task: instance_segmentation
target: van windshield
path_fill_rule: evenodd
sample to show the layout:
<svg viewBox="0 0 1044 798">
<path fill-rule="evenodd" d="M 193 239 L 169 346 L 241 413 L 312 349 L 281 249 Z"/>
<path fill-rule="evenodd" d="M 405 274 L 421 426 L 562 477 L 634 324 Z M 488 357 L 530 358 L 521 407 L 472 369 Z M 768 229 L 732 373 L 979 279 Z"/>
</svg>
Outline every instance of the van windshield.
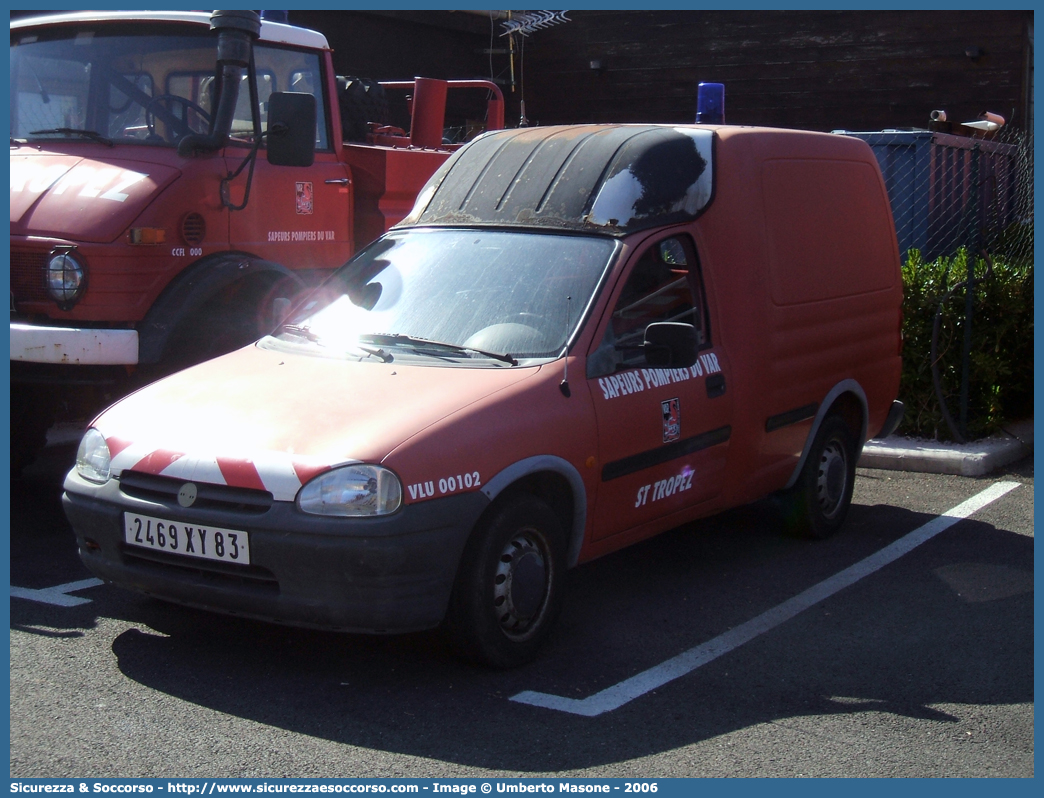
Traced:
<svg viewBox="0 0 1044 798">
<path fill-rule="evenodd" d="M 480 362 L 485 365 L 531 358 L 552 358 L 560 354 L 588 307 L 617 247 L 613 240 L 598 237 L 535 233 L 440 229 L 401 231 L 382 238 L 345 265 L 315 293 L 262 345 L 268 348 L 294 347 L 332 356 L 358 355 L 360 349 L 386 360 L 402 357 L 420 358 L 451 363 Z"/>
</svg>

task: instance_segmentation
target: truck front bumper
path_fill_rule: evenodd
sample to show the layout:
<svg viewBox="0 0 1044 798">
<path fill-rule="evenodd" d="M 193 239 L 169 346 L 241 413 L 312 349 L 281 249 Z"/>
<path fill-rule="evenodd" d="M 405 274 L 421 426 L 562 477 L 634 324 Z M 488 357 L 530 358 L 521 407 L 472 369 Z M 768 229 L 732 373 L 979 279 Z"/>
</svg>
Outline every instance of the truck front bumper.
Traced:
<svg viewBox="0 0 1044 798">
<path fill-rule="evenodd" d="M 131 329 L 96 329 L 44 326 L 14 322 L 10 322 L 10 360 L 37 363 L 84 365 L 134 365 L 138 363 L 138 332 Z"/>
<path fill-rule="evenodd" d="M 274 502 L 264 513 L 181 507 L 175 503 L 146 501 L 123 493 L 116 478 L 100 486 L 83 481 L 73 472 L 66 479 L 63 505 L 76 536 L 81 558 L 91 573 L 115 585 L 170 601 L 213 611 L 300 626 L 368 633 L 406 632 L 436 627 L 444 616 L 465 542 L 489 500 L 479 491 L 409 505 L 384 518 L 331 518 L 303 514 L 290 502 Z M 242 530 L 249 534 L 250 566 L 215 562 L 130 545 L 124 541 L 123 518 L 125 510 L 184 524 Z"/>
</svg>

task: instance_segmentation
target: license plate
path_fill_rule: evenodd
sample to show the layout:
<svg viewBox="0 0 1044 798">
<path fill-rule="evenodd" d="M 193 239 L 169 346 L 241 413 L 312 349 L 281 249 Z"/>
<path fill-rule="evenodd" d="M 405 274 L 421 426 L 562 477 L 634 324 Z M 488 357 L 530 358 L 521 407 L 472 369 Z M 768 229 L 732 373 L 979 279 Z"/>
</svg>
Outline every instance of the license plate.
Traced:
<svg viewBox="0 0 1044 798">
<path fill-rule="evenodd" d="M 181 523 L 133 513 L 124 513 L 125 542 L 130 545 L 168 552 L 186 556 L 231 563 L 250 564 L 249 540 L 247 532 L 216 527 Z"/>
</svg>

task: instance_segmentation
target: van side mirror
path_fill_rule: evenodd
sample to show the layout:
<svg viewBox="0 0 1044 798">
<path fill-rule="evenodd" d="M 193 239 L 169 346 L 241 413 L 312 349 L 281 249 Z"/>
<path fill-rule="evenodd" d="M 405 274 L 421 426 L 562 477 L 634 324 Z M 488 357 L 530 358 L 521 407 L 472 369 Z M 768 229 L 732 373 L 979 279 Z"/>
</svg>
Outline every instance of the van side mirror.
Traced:
<svg viewBox="0 0 1044 798">
<path fill-rule="evenodd" d="M 698 359 L 699 337 L 694 326 L 690 324 L 674 322 L 658 322 L 650 324 L 646 329 L 643 349 L 647 364 L 654 367 L 683 368 L 692 366 Z"/>
<path fill-rule="evenodd" d="M 312 94 L 296 92 L 274 92 L 269 96 L 267 142 L 267 159 L 270 164 L 278 166 L 311 166 L 314 161 L 316 134 L 316 100 Z"/>
</svg>

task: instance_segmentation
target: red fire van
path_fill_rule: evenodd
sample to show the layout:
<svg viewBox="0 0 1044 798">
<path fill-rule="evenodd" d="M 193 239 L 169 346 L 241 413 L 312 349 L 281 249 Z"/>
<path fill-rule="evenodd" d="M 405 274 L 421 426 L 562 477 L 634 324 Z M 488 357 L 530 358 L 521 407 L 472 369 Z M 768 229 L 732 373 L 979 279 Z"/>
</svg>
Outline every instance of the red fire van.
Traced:
<svg viewBox="0 0 1044 798">
<path fill-rule="evenodd" d="M 260 342 L 162 380 L 111 407 L 91 424 L 65 486 L 65 505 L 87 568 L 111 583 L 187 605 L 292 624 L 357 631 L 396 632 L 445 625 L 463 652 L 492 666 L 510 666 L 534 657 L 562 604 L 566 569 L 686 522 L 781 491 L 791 526 L 815 538 L 833 534 L 845 521 L 861 445 L 898 424 L 902 293 L 896 236 L 882 178 L 871 150 L 858 139 L 828 134 L 725 126 L 606 125 L 523 129 L 486 134 L 457 152 L 428 182 L 409 217 L 349 262 Z"/>
</svg>

